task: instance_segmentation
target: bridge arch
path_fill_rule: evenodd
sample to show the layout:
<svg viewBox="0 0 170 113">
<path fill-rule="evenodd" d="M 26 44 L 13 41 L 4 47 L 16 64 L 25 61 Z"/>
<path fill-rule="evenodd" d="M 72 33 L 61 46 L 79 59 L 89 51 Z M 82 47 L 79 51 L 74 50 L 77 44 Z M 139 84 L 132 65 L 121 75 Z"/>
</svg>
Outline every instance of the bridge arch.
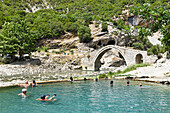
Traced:
<svg viewBox="0 0 170 113">
<path fill-rule="evenodd" d="M 143 63 L 143 55 L 139 53 L 140 54 L 137 54 L 135 59 L 136 63 L 136 64 L 140 64 Z"/>
<path fill-rule="evenodd" d="M 94 58 L 93 63 L 95 64 L 93 64 L 95 72 L 96 71 L 98 71 L 101 66 L 101 64 L 100 60 L 105 53 L 110 50 L 114 48 L 115 49 L 119 51 L 119 57 L 120 55 L 122 59 L 123 58 L 125 62 L 126 65 L 127 63 L 127 61 L 125 55 L 122 50 L 117 47 L 113 45 L 110 45 L 106 46 L 102 48 L 97 52 L 95 57 Z"/>
</svg>

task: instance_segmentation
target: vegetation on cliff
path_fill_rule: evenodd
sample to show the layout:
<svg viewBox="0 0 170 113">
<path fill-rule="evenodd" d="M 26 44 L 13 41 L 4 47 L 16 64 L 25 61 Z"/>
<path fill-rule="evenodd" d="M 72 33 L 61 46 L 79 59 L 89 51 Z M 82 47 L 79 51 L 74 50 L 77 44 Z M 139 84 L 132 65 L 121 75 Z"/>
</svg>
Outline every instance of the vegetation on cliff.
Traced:
<svg viewBox="0 0 170 113">
<path fill-rule="evenodd" d="M 46 2 L 43 0 L 0 0 L 0 52 L 2 54 L 18 54 L 22 57 L 23 54 L 28 53 L 35 50 L 35 43 L 39 40 L 47 38 L 59 38 L 59 36 L 65 34 L 65 32 L 71 32 L 79 36 L 80 42 L 84 42 L 86 43 L 92 40 L 90 32 L 88 28 L 87 28 L 91 21 L 103 21 L 103 31 L 107 31 L 105 22 L 111 22 L 118 26 L 116 27 L 123 30 L 130 34 L 128 40 L 131 38 L 129 26 L 124 24 L 124 21 L 120 20 L 116 21 L 113 21 L 114 18 L 118 18 L 122 14 L 122 10 L 129 9 L 129 6 L 133 6 L 137 7 L 133 13 L 136 14 L 141 15 L 143 14 L 142 18 L 147 20 L 152 17 L 154 25 L 150 27 L 151 31 L 155 32 L 161 28 L 161 33 L 163 33 L 164 37 L 162 41 L 166 49 L 170 48 L 169 47 L 169 13 L 168 8 L 169 10 L 169 5 L 168 0 L 128 0 L 130 1 L 124 0 L 64 0 L 46 0 Z M 135 39 L 142 42 L 143 46 L 138 44 L 132 46 L 134 46 L 141 49 L 145 48 L 145 44 L 143 40 L 144 40 L 147 32 L 145 34 L 139 35 L 143 38 Z M 146 2 L 151 3 L 149 9 L 145 6 L 142 5 Z M 33 10 L 33 7 L 35 7 L 38 9 L 42 9 L 37 11 Z M 141 12 L 139 11 L 143 8 L 147 8 Z M 144 27 L 143 25 L 140 31 L 143 31 Z M 152 15 L 149 15 L 154 11 L 156 12 Z"/>
</svg>

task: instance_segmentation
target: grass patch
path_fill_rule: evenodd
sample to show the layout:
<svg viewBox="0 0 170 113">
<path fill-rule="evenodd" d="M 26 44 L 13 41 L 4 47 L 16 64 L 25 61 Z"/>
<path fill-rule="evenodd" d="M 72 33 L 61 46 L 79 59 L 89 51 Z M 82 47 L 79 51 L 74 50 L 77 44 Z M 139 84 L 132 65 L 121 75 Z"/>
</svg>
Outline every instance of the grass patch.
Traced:
<svg viewBox="0 0 170 113">
<path fill-rule="evenodd" d="M 136 69 L 138 68 L 136 67 L 143 67 L 150 66 L 150 64 L 135 64 L 137 65 L 133 65 L 128 67 L 124 70 L 122 71 L 118 70 L 117 72 L 111 72 L 111 71 L 107 73 L 101 74 L 97 75 L 99 76 L 87 77 L 73 77 L 73 79 L 84 79 L 84 78 L 88 79 L 103 78 L 112 78 L 114 75 L 114 77 L 127 76 L 134 76 L 130 74 L 126 75 L 123 75 L 124 73 L 135 70 Z M 170 78 L 170 75 L 169 76 Z"/>
<path fill-rule="evenodd" d="M 133 65 L 128 67 L 124 70 L 122 71 L 118 70 L 117 72 L 110 72 L 106 75 L 109 77 L 115 76 L 113 77 L 122 76 L 133 76 L 131 75 L 118 75 L 120 74 L 124 74 L 124 73 L 132 71 L 137 69 L 137 67 L 143 67 L 150 66 L 150 64 L 135 64 L 137 65 Z"/>
<path fill-rule="evenodd" d="M 99 78 L 108 78 L 108 75 L 106 74 L 99 74 Z"/>
<path fill-rule="evenodd" d="M 124 73 L 132 71 L 137 69 L 137 67 L 143 67 L 150 66 L 150 64 L 135 64 L 137 65 L 133 65 L 129 67 L 128 67 L 124 70 L 121 72 L 120 73 L 120 74 L 124 74 Z"/>
<path fill-rule="evenodd" d="M 126 75 L 116 75 L 113 77 L 117 77 L 126 76 L 134 76 L 130 74 Z"/>
</svg>

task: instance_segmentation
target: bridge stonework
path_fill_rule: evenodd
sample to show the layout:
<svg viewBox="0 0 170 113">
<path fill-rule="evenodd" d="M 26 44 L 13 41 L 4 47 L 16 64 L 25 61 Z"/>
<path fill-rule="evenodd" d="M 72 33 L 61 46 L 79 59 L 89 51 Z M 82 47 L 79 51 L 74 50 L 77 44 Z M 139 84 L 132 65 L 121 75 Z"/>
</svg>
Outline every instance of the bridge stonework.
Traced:
<svg viewBox="0 0 170 113">
<path fill-rule="evenodd" d="M 127 66 L 128 66 L 140 63 L 151 63 L 148 60 L 147 52 L 145 51 L 138 50 L 122 47 L 113 45 L 109 45 L 107 46 L 100 48 L 102 49 L 96 50 L 94 51 L 89 53 L 86 58 L 83 58 L 81 63 L 84 70 L 92 70 L 97 71 L 101 67 L 101 63 L 100 60 L 105 53 L 110 50 L 114 48 L 114 49 L 118 50 L 121 55 L 122 55 L 125 61 Z"/>
</svg>

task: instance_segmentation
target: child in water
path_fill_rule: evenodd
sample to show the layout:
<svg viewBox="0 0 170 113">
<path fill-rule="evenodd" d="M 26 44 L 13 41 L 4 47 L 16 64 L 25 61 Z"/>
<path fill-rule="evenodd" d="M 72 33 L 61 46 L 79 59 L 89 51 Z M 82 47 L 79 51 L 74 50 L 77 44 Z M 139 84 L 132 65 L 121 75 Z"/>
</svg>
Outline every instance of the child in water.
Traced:
<svg viewBox="0 0 170 113">
<path fill-rule="evenodd" d="M 20 95 L 22 95 L 22 97 L 27 97 L 26 92 L 27 94 L 27 89 L 23 88 L 25 89 L 22 89 L 22 93 L 17 94 Z"/>
</svg>

